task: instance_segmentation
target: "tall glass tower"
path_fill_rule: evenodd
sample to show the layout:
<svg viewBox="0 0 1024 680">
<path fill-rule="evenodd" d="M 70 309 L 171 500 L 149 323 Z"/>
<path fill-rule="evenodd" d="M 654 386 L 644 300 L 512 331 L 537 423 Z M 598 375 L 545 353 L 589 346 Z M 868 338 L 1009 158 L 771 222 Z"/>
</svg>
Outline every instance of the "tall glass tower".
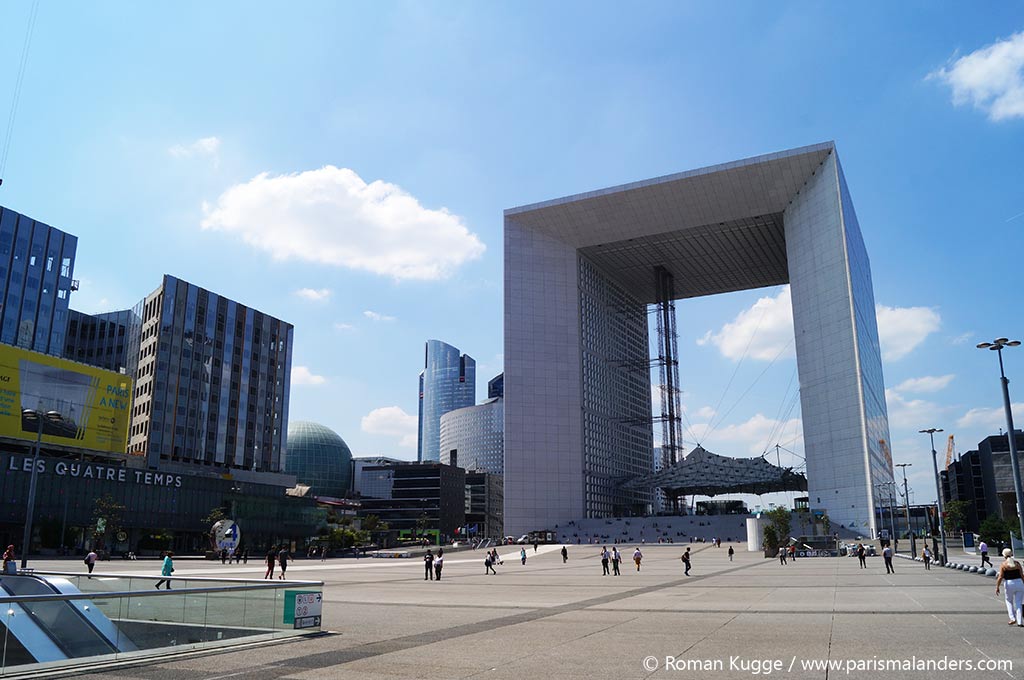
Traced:
<svg viewBox="0 0 1024 680">
<path fill-rule="evenodd" d="M 440 461 L 440 426 L 441 416 L 453 410 L 474 405 L 476 361 L 458 349 L 439 340 L 427 340 L 425 350 L 425 368 L 420 377 L 419 434 L 418 461 Z"/>
</svg>

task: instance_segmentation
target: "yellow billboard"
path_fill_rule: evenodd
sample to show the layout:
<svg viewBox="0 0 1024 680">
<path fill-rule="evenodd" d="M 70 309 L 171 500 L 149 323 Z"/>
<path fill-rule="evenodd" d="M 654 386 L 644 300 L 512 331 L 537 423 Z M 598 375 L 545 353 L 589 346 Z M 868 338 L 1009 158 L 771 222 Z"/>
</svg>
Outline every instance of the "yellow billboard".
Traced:
<svg viewBox="0 0 1024 680">
<path fill-rule="evenodd" d="M 125 453 L 132 394 L 132 383 L 129 377 L 113 372 L 7 345 L 0 345 L 0 436 L 34 441 L 41 425 L 43 442 L 110 452 Z M 44 413 L 41 422 L 35 412 Z"/>
</svg>

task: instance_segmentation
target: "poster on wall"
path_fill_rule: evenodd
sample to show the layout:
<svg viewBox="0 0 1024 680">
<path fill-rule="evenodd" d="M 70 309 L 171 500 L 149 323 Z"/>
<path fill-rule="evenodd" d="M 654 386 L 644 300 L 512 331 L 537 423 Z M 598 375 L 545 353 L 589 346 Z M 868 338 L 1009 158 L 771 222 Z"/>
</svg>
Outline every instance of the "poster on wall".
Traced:
<svg viewBox="0 0 1024 680">
<path fill-rule="evenodd" d="M 124 453 L 126 449 L 132 390 L 131 378 L 121 374 L 10 346 L 0 345 L 0 436 L 29 440 L 35 440 L 41 425 L 43 442 L 109 452 Z M 40 422 L 35 412 L 47 414 Z"/>
</svg>

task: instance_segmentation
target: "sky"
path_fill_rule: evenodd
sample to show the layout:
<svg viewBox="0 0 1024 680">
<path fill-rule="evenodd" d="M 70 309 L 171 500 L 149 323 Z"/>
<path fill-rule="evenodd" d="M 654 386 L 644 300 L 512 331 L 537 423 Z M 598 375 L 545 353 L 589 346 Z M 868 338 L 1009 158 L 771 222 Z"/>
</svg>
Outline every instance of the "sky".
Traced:
<svg viewBox="0 0 1024 680">
<path fill-rule="evenodd" d="M 496 2 L 315 2 L 39 3 L 20 88 L 15 88 L 34 2 L 0 2 L 0 120 L 7 120 L 18 91 L 3 177 L 0 203 L 80 237 L 71 307 L 93 313 L 131 307 L 170 273 L 295 324 L 290 419 L 319 421 L 340 433 L 355 454 L 415 459 L 417 384 L 426 339 L 444 339 L 478 360 L 477 395 L 502 368 L 502 211 L 510 207 L 834 139 L 872 263 L 894 460 L 907 463 L 915 503 L 935 499 L 928 439 L 917 430 L 938 426 L 940 467 L 950 432 L 960 453 L 1003 426 L 997 359 L 974 344 L 1001 336 L 1024 337 L 1020 273 L 1024 251 L 1024 3 Z M 686 439 L 723 455 L 752 456 L 768 451 L 784 465 L 800 465 L 803 453 L 788 289 L 781 287 L 682 301 L 677 306 Z M 1018 426 L 1024 425 L 1024 347 L 1005 352 Z"/>
</svg>

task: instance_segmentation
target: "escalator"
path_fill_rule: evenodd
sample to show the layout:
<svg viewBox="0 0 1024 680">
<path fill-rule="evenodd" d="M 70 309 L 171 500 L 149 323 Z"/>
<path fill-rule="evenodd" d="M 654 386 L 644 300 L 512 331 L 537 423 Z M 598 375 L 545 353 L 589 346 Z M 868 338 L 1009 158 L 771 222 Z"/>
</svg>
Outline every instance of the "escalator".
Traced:
<svg viewBox="0 0 1024 680">
<path fill-rule="evenodd" d="M 137 650 L 135 646 L 91 600 L 79 599 L 75 600 L 54 600 L 7 603 L 7 617 L 0 612 L 0 627 L 6 625 L 4 639 L 14 638 L 17 642 L 16 648 L 24 648 L 36 663 L 108 654 Z M 68 580 L 53 576 L 28 575 L 6 575 L 0 578 L 0 596 L 69 595 L 81 593 Z"/>
</svg>

